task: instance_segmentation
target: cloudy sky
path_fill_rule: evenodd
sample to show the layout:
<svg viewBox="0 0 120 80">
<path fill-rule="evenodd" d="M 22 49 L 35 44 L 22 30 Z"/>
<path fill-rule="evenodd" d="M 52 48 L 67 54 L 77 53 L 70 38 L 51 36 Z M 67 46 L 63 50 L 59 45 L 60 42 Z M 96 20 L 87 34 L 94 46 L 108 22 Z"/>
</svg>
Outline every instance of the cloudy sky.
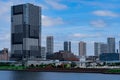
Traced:
<svg viewBox="0 0 120 80">
<path fill-rule="evenodd" d="M 46 36 L 54 36 L 54 40 L 55 44 L 54 47 L 55 47 L 54 51 L 62 50 L 63 48 L 63 42 L 66 41 L 71 41 L 72 43 L 72 51 L 76 54 L 78 54 L 78 43 L 79 41 L 83 41 L 87 42 L 87 53 L 88 55 L 92 55 L 94 54 L 93 47 L 93 43 L 96 42 L 105 42 L 105 44 L 107 40 L 105 39 L 108 37 L 115 37 L 116 39 L 116 45 L 118 45 L 118 42 L 120 39 L 120 0 L 0 0 L 0 49 L 5 48 L 3 47 L 10 48 L 10 26 L 11 28 L 10 19 L 10 9 L 12 5 L 15 5 L 23 3 L 32 3 L 34 4 L 42 7 L 42 46 L 46 46 L 45 44 L 46 40 Z"/>
</svg>

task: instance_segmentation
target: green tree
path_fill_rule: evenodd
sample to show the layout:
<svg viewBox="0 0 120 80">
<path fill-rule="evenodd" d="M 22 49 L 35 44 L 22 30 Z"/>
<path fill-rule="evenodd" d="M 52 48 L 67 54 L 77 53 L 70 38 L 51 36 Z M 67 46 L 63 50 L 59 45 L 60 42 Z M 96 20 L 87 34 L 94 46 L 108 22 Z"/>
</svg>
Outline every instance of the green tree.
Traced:
<svg viewBox="0 0 120 80">
<path fill-rule="evenodd" d="M 75 62 L 72 62 L 71 64 L 71 68 L 75 68 L 73 67 L 77 66 Z"/>
</svg>

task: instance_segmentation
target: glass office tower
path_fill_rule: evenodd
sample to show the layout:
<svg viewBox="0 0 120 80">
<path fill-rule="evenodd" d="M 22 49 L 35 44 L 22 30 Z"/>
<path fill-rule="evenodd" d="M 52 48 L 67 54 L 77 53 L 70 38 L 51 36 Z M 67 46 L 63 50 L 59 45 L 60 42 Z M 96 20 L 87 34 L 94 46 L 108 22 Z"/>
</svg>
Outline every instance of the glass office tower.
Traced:
<svg viewBox="0 0 120 80">
<path fill-rule="evenodd" d="M 69 41 L 64 41 L 64 45 L 63 48 L 64 46 L 64 51 L 72 53 L 71 52 L 71 42 Z"/>
<path fill-rule="evenodd" d="M 27 57 L 28 58 L 35 57 L 33 58 L 38 58 L 42 55 L 40 55 L 41 50 L 40 52 L 41 38 L 41 8 L 38 6 L 33 5 L 33 4 L 28 3 L 26 4 L 15 5 L 11 7 L 11 52 L 13 56 L 16 59 L 14 60 L 22 59 Z"/>
</svg>

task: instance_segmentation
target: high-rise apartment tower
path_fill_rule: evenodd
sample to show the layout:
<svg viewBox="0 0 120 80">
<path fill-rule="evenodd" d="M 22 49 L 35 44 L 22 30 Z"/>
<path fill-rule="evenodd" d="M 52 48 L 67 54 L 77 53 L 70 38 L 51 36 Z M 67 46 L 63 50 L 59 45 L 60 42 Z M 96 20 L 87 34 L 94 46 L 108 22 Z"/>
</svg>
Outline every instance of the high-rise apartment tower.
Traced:
<svg viewBox="0 0 120 80">
<path fill-rule="evenodd" d="M 85 57 L 86 55 L 86 43 L 82 41 L 80 41 L 79 44 L 79 56 L 81 57 Z"/>
<path fill-rule="evenodd" d="M 47 55 L 52 54 L 53 54 L 54 46 L 53 36 L 47 36 L 46 43 L 47 51 Z"/>
<path fill-rule="evenodd" d="M 108 38 L 107 39 L 108 49 L 108 53 L 115 53 L 115 38 L 110 37 Z"/>
</svg>

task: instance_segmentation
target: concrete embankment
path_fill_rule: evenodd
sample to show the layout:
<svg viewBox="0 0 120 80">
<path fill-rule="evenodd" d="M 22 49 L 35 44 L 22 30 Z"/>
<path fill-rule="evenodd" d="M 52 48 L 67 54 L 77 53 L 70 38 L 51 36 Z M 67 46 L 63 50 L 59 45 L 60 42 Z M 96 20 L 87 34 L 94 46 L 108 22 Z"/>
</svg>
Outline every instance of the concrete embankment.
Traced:
<svg viewBox="0 0 120 80">
<path fill-rule="evenodd" d="M 28 68 L 26 69 L 19 70 L 17 69 L 0 69 L 0 70 L 4 71 L 2 70 L 7 71 L 21 71 L 34 72 L 63 72 L 76 73 L 96 73 L 109 74 L 120 74 L 120 69 L 115 69 L 101 68 L 74 68 L 70 69 L 62 68 Z"/>
<path fill-rule="evenodd" d="M 82 73 L 103 73 L 107 71 L 109 69 L 102 69 L 104 68 L 99 69 L 93 68 L 80 68 L 70 69 L 56 68 L 49 69 L 47 68 L 30 68 L 26 70 L 28 71 L 41 72 L 69 72 Z"/>
</svg>

